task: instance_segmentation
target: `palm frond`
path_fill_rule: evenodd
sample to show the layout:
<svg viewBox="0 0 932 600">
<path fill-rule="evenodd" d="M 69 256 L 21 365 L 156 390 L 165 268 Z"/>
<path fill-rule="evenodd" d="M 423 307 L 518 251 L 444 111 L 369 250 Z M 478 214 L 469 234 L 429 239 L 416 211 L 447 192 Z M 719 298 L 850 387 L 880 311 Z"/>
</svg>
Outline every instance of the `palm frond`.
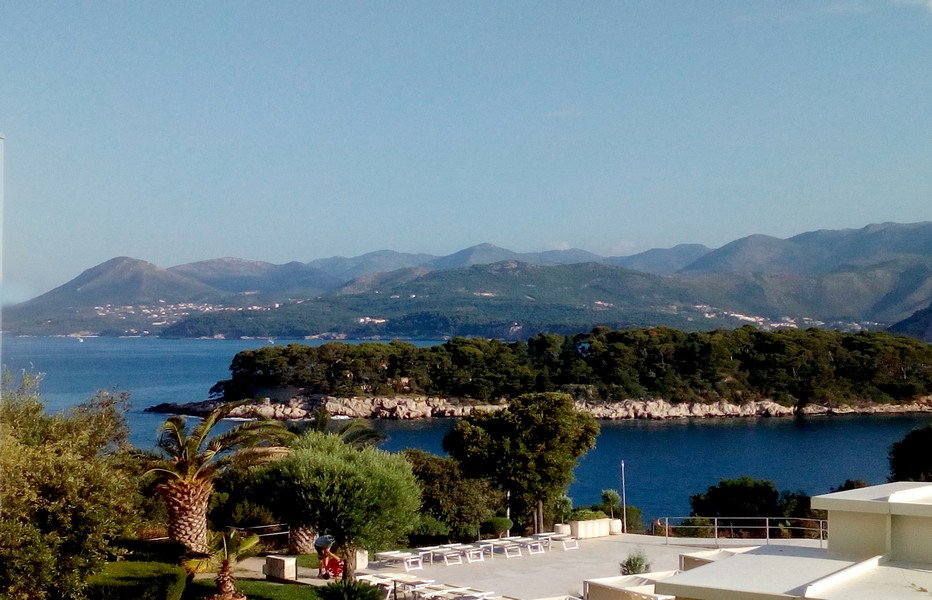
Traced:
<svg viewBox="0 0 932 600">
<path fill-rule="evenodd" d="M 222 453 L 234 447 L 250 447 L 262 444 L 276 444 L 293 438 L 294 434 L 288 431 L 282 423 L 269 420 L 258 420 L 244 423 L 235 427 L 227 432 L 218 435 L 211 439 L 206 448 L 216 453 Z"/>
<path fill-rule="evenodd" d="M 356 448 L 359 448 L 378 445 L 384 439 L 383 435 L 376 431 L 365 421 L 354 419 L 341 426 L 337 432 L 341 439 L 347 444 Z"/>
<path fill-rule="evenodd" d="M 158 431 L 159 435 L 157 443 L 157 447 L 170 456 L 178 456 L 185 444 L 186 436 L 186 421 L 184 417 L 178 416 L 170 416 L 164 423 L 159 426 Z"/>
<path fill-rule="evenodd" d="M 213 429 L 220 421 L 228 416 L 237 407 L 245 403 L 245 399 L 237 402 L 223 403 L 208 414 L 203 419 L 195 428 L 192 432 L 191 437 L 197 441 L 197 448 L 201 448 L 204 444 Z"/>
</svg>

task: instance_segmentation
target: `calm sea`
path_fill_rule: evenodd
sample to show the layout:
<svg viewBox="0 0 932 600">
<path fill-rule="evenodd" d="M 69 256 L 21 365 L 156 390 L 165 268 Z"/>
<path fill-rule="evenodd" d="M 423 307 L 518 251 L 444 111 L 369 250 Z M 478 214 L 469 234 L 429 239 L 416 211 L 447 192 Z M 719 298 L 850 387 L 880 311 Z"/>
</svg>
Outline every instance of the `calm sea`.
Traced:
<svg viewBox="0 0 932 600">
<path fill-rule="evenodd" d="M 932 422 L 932 415 L 826 417 L 798 419 L 732 419 L 697 421 L 649 421 L 603 422 L 596 449 L 584 457 L 576 471 L 570 494 L 577 506 L 597 502 L 602 488 L 621 490 L 621 461 L 625 463 L 625 489 L 628 502 L 641 508 L 646 517 L 683 516 L 689 513 L 689 497 L 724 478 L 747 476 L 773 480 L 780 490 L 802 490 L 811 494 L 823 493 L 849 479 L 859 478 L 871 483 L 883 483 L 888 472 L 887 453 L 891 444 L 912 429 Z M 134 445 L 148 449 L 154 445 L 156 429 L 165 417 L 142 412 L 145 407 L 164 402 L 205 400 L 212 384 L 229 376 L 229 365 L 236 352 L 269 344 L 261 340 L 166 340 L 147 338 L 84 338 L 84 342 L 69 338 L 17 338 L 2 336 L 2 364 L 15 372 L 26 369 L 43 374 L 41 394 L 50 412 L 66 409 L 93 395 L 99 389 L 129 391 L 133 403 L 129 417 Z M 455 422 L 448 420 L 413 422 L 378 421 L 375 426 L 388 436 L 382 447 L 391 451 L 414 447 L 441 454 L 441 437 Z"/>
</svg>

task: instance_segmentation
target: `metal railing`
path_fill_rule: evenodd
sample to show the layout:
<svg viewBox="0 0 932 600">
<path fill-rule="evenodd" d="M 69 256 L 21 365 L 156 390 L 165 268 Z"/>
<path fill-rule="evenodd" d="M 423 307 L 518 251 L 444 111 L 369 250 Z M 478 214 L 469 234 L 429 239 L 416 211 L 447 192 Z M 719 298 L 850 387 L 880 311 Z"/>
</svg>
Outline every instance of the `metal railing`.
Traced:
<svg viewBox="0 0 932 600">
<path fill-rule="evenodd" d="M 666 544 L 670 544 L 670 538 L 708 538 L 714 540 L 718 548 L 720 540 L 764 540 L 767 545 L 774 539 L 818 539 L 822 548 L 828 536 L 827 520 L 788 517 L 666 517 L 653 521 L 653 535 L 664 535 Z"/>
</svg>

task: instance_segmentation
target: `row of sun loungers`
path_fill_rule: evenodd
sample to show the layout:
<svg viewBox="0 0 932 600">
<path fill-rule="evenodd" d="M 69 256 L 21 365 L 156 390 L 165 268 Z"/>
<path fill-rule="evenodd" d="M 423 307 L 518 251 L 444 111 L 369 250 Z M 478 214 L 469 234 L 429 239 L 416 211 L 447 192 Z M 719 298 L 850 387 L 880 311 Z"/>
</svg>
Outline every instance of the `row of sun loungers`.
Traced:
<svg viewBox="0 0 932 600">
<path fill-rule="evenodd" d="M 408 551 L 388 551 L 375 553 L 375 558 L 382 565 L 393 563 L 399 564 L 408 572 L 422 569 L 425 562 L 432 563 L 441 559 L 445 565 L 454 565 L 484 561 L 486 557 L 493 558 L 497 552 L 507 558 L 521 557 L 525 551 L 530 555 L 542 554 L 555 543 L 561 543 L 564 550 L 578 549 L 578 540 L 562 534 L 546 533 L 524 537 L 516 536 L 480 541 L 470 544 L 449 544 L 419 548 Z"/>
<path fill-rule="evenodd" d="M 378 573 L 358 576 L 357 580 L 366 582 L 381 587 L 385 590 L 385 599 L 389 598 L 393 593 L 397 600 L 399 592 L 404 596 L 410 595 L 413 600 L 516 600 L 505 596 L 497 596 L 492 592 L 469 587 L 438 583 L 429 579 L 421 579 L 406 573 Z"/>
</svg>

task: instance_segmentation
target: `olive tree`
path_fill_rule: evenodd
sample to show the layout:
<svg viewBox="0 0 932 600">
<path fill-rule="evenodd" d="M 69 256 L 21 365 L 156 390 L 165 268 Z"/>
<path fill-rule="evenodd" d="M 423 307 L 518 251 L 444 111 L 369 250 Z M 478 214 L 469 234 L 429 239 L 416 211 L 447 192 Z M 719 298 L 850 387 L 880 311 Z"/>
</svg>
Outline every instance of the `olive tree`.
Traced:
<svg viewBox="0 0 932 600">
<path fill-rule="evenodd" d="M 128 399 L 126 395 L 103 392 L 65 414 L 47 415 L 38 391 L 38 378 L 28 374 L 17 384 L 5 373 L 0 397 L 0 583 L 0 596 L 7 598 L 38 599 L 53 598 L 82 598 L 88 577 L 103 566 L 108 557 L 118 552 L 113 541 L 129 532 L 135 523 L 134 501 L 136 481 L 117 458 L 128 448 L 125 415 Z"/>
<path fill-rule="evenodd" d="M 292 448 L 291 454 L 256 471 L 252 485 L 257 499 L 263 501 L 281 519 L 291 525 L 310 527 L 334 537 L 334 551 L 346 561 L 345 578 L 351 577 L 355 568 L 355 550 L 362 548 L 378 548 L 397 542 L 416 526 L 420 504 L 420 490 L 409 463 L 401 455 L 391 454 L 371 447 L 355 448 L 343 443 L 337 435 L 311 431 L 305 434 Z"/>
</svg>

